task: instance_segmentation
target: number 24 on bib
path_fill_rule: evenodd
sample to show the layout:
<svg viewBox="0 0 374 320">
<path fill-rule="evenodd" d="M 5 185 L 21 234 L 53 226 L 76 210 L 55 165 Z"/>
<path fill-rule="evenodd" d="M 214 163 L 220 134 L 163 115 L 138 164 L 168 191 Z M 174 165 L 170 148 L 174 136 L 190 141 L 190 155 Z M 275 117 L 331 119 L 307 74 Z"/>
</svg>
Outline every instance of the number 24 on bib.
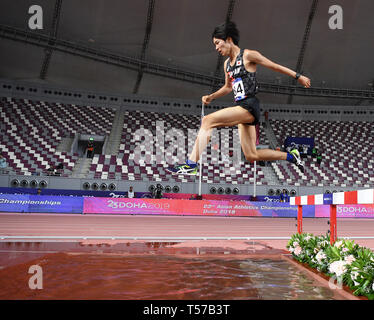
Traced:
<svg viewBox="0 0 374 320">
<path fill-rule="evenodd" d="M 238 101 L 243 99 L 246 98 L 244 89 L 244 85 L 242 80 L 241 78 L 237 78 L 233 81 L 232 85 L 235 101 Z"/>
</svg>

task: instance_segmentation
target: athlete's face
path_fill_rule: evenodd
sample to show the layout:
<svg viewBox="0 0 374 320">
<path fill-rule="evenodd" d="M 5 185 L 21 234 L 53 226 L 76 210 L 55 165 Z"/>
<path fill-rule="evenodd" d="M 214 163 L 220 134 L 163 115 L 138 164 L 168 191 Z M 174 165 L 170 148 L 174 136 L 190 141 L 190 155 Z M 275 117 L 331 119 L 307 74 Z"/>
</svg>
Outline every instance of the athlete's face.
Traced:
<svg viewBox="0 0 374 320">
<path fill-rule="evenodd" d="M 230 51 L 230 46 L 228 42 L 224 40 L 215 38 L 213 38 L 213 43 L 215 46 L 216 51 L 217 51 L 223 56 L 228 56 Z"/>
</svg>

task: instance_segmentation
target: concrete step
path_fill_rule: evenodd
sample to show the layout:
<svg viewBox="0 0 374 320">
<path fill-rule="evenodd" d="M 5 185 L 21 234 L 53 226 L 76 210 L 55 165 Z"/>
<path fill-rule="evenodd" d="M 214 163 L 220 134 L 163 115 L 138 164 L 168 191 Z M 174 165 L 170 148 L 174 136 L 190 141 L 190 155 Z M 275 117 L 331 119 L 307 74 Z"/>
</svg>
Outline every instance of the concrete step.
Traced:
<svg viewBox="0 0 374 320">
<path fill-rule="evenodd" d="M 125 116 L 124 111 L 118 109 L 116 113 L 115 120 L 113 124 L 112 129 L 108 138 L 105 151 L 104 154 L 108 155 L 117 154 L 118 154 L 121 138 Z"/>
<path fill-rule="evenodd" d="M 65 152 L 70 152 L 72 143 L 73 143 L 74 138 L 67 137 L 63 137 L 59 145 L 57 146 L 56 151 Z"/>
<path fill-rule="evenodd" d="M 282 181 L 279 180 L 274 170 L 271 166 L 264 166 L 266 167 L 262 167 L 263 172 L 265 176 L 265 177 L 269 184 L 280 184 Z"/>
<path fill-rule="evenodd" d="M 266 134 L 266 136 L 269 142 L 271 148 L 274 149 L 279 146 L 279 144 L 274 132 L 269 121 L 266 121 L 264 124 L 264 130 Z"/>
<path fill-rule="evenodd" d="M 93 159 L 89 158 L 80 158 L 77 162 L 76 166 L 74 168 L 72 173 L 72 177 L 77 178 L 85 178 L 87 175 Z"/>
</svg>

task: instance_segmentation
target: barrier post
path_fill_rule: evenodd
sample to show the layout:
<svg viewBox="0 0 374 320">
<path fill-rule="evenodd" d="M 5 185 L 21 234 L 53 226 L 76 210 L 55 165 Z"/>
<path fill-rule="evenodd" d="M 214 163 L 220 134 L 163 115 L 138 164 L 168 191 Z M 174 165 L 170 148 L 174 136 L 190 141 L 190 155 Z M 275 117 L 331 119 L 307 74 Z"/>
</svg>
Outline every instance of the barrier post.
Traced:
<svg viewBox="0 0 374 320">
<path fill-rule="evenodd" d="M 302 232 L 302 205 L 298 205 L 298 209 L 297 222 L 298 233 L 301 234 Z"/>
<path fill-rule="evenodd" d="M 290 205 L 294 206 L 298 206 L 298 233 L 302 233 L 302 205 L 330 205 L 330 242 L 332 246 L 337 240 L 337 205 L 368 205 L 366 204 L 374 205 L 374 189 L 364 189 L 355 191 L 339 192 L 332 194 L 320 194 L 304 196 L 290 197 Z"/>
<path fill-rule="evenodd" d="M 337 225 L 336 210 L 336 206 L 335 204 L 331 204 L 330 207 L 330 243 L 332 246 L 335 242 L 337 238 Z"/>
</svg>

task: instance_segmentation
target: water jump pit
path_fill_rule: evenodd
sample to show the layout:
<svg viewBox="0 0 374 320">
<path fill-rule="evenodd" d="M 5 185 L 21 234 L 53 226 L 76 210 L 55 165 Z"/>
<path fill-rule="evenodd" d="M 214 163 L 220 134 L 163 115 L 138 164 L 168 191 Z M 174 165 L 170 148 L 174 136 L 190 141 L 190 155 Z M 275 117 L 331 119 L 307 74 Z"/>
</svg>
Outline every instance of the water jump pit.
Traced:
<svg viewBox="0 0 374 320">
<path fill-rule="evenodd" d="M 65 241 L 45 241 L 5 240 L 0 242 L 0 300 L 7 300 L 337 300 L 358 299 L 342 288 L 338 288 L 319 275 L 295 262 L 287 251 L 270 247 L 266 242 L 258 240 L 221 240 L 189 241 L 99 240 Z M 41 278 L 37 278 L 38 270 Z"/>
</svg>

